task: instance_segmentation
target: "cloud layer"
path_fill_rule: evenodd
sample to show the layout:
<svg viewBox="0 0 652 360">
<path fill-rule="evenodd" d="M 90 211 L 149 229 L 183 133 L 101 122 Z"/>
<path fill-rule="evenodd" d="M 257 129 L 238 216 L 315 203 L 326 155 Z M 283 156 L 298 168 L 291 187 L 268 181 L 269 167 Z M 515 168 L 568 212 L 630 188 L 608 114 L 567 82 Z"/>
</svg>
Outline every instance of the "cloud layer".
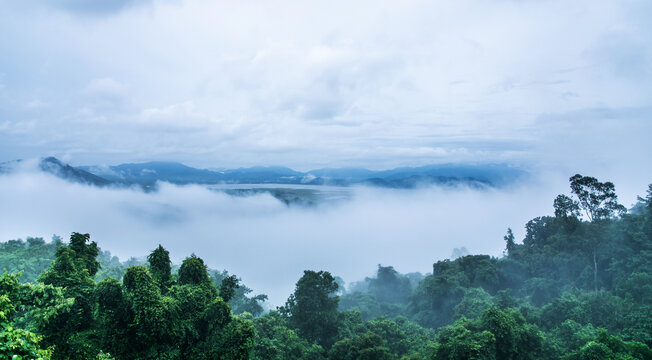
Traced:
<svg viewBox="0 0 652 360">
<path fill-rule="evenodd" d="M 439 162 L 471 161 L 550 162 L 549 152 L 558 142 L 573 143 L 573 148 L 595 152 L 592 160 L 569 154 L 551 153 L 555 163 L 590 161 L 593 168 L 601 168 L 615 150 L 630 143 L 628 137 L 636 131 L 652 132 L 649 121 L 652 87 L 652 30 L 648 24 L 652 9 L 647 1 L 460 1 L 452 2 L 334 1 L 298 2 L 246 0 L 238 3 L 201 0 L 171 1 L 117 1 L 106 7 L 73 0 L 1 2 L 0 33 L 13 35 L 0 38 L 0 151 L 4 160 L 53 154 L 76 164 L 109 163 L 159 159 L 184 161 L 192 165 L 229 167 L 280 164 L 298 168 L 353 165 L 381 168 Z M 568 136 L 585 128 L 587 121 L 593 129 L 592 138 Z M 651 153 L 649 142 L 637 145 L 636 152 Z M 573 115 L 597 113 L 597 117 L 579 120 Z M 615 125 L 625 130 L 614 137 L 609 130 Z M 613 114 L 605 120 L 598 112 Z"/>
<path fill-rule="evenodd" d="M 551 214 L 553 197 L 567 188 L 566 179 L 552 178 L 524 183 L 509 190 L 481 191 L 462 188 L 411 190 L 352 189 L 352 200 L 313 208 L 289 207 L 268 195 L 233 197 L 198 186 L 179 186 L 161 184 L 159 193 L 144 193 L 136 189 L 101 189 L 67 182 L 41 172 L 26 171 L 0 177 L 0 240 L 58 234 L 65 238 L 72 232 L 87 232 L 103 248 L 125 260 L 132 256 L 145 256 L 160 243 L 167 248 L 176 264 L 193 252 L 203 258 L 211 268 L 226 269 L 242 277 L 245 283 L 256 291 L 268 293 L 272 304 L 279 305 L 284 301 L 305 269 L 328 270 L 350 282 L 372 275 L 378 264 L 392 265 L 402 272 L 431 272 L 433 262 L 449 257 L 453 249 L 464 246 L 473 253 L 485 253 L 499 256 L 504 248 L 503 236 L 511 226 L 519 240 L 524 236 L 524 224 L 533 217 Z"/>
</svg>

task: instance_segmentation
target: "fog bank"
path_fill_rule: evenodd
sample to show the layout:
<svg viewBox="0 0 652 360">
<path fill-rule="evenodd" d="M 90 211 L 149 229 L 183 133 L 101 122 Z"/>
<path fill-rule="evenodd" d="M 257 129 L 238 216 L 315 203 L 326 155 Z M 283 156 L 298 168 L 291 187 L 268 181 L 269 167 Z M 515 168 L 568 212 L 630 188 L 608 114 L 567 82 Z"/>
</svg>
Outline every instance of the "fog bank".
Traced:
<svg viewBox="0 0 652 360">
<path fill-rule="evenodd" d="M 432 188 L 417 190 L 395 190 L 364 188 L 352 188 L 352 200 L 313 207 L 287 206 L 268 194 L 261 194 L 249 197 L 235 197 L 194 185 L 180 186 L 162 183 L 158 192 L 144 193 L 136 189 L 101 189 L 67 182 L 52 176 L 34 171 L 24 171 L 0 177 L 0 241 L 38 235 L 48 239 L 55 233 L 67 239 L 72 231 L 88 233 L 99 246 L 124 260 L 132 256 L 143 257 L 159 244 L 168 249 L 175 263 L 194 253 L 203 258 L 210 268 L 225 269 L 239 276 L 256 293 L 267 293 L 273 306 L 282 304 L 305 269 L 327 270 L 351 283 L 372 274 L 378 264 L 391 265 L 401 272 L 430 272 L 434 261 L 450 257 L 454 248 L 465 247 L 473 254 L 483 253 L 499 256 L 504 248 L 503 235 L 510 226 L 519 240 L 523 237 L 525 223 L 531 218 L 552 213 L 552 202 L 557 193 L 567 192 L 567 178 L 560 176 L 537 181 L 531 180 L 504 190 L 476 190 L 465 188 Z"/>
</svg>

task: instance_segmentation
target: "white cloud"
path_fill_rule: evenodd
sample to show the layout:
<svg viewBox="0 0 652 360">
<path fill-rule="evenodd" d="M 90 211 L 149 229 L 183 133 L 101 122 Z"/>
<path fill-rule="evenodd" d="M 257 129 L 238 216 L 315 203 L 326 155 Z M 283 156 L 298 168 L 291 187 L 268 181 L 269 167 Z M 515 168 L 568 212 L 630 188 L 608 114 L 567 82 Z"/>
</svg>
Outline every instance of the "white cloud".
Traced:
<svg viewBox="0 0 652 360">
<path fill-rule="evenodd" d="M 192 101 L 187 101 L 182 103 L 174 104 L 160 108 L 148 108 L 143 110 L 140 115 L 135 118 L 137 124 L 146 126 L 150 130 L 160 130 L 169 132 L 200 131 L 204 131 L 209 130 L 212 124 L 210 120 L 203 114 L 197 111 Z"/>
<path fill-rule="evenodd" d="M 107 97 L 120 97 L 124 96 L 125 88 L 123 84 L 116 80 L 112 78 L 108 77 L 105 77 L 91 80 L 85 91 L 90 95 L 94 96 Z"/>
<path fill-rule="evenodd" d="M 535 133 L 557 125 L 536 122 L 542 114 L 579 112 L 594 108 L 639 108 L 649 106 L 651 85 L 650 56 L 652 38 L 647 21 L 651 9 L 643 4 L 594 1 L 459 1 L 455 2 L 321 1 L 307 3 L 251 1 L 228 3 L 199 0 L 182 2 L 156 1 L 138 7 L 139 1 L 124 1 L 110 9 L 85 9 L 76 2 L 59 2 L 65 12 L 12 4 L 0 16 L 0 31 L 19 35 L 1 41 L 3 82 L 12 98 L 0 97 L 0 107 L 5 119 L 34 121 L 37 126 L 23 138 L 2 142 L 0 149 L 7 154 L 16 152 L 16 143 L 27 153 L 67 153 L 69 148 L 89 150 L 72 157 L 80 162 L 132 161 L 160 156 L 212 166 L 234 166 L 258 164 L 283 164 L 300 168 L 345 165 L 380 167 L 450 161 L 494 161 L 527 162 L 548 156 L 540 150 Z M 14 104 L 25 104 L 35 99 L 51 105 L 46 113 L 29 112 Z M 151 137 L 147 132 L 168 132 L 169 139 Z M 79 16 L 95 10 L 108 16 Z M 121 158 L 113 157 L 114 149 L 122 149 Z M 28 17 L 35 26 L 24 30 Z"/>
<path fill-rule="evenodd" d="M 101 247 L 124 259 L 134 256 L 145 256 L 160 243 L 167 248 L 176 263 L 194 252 L 214 268 L 225 269 L 242 277 L 245 283 L 256 291 L 268 293 L 274 306 L 283 303 L 305 269 L 327 270 L 349 281 L 359 280 L 374 273 L 377 264 L 392 265 L 402 272 L 429 272 L 433 262 L 449 257 L 454 248 L 463 246 L 473 253 L 486 253 L 499 256 L 504 248 L 503 235 L 510 226 L 520 240 L 524 234 L 524 224 L 533 217 L 551 213 L 554 195 L 568 191 L 565 177 L 543 177 L 508 190 L 482 191 L 463 189 L 425 189 L 421 191 L 398 191 L 371 189 L 352 189 L 353 200 L 311 208 L 288 207 L 270 196 L 233 197 L 197 186 L 176 186 L 162 183 L 158 192 L 144 193 L 135 189 L 100 189 L 66 182 L 42 173 L 26 171 L 10 176 L 0 176 L 0 240 L 31 236 L 49 237 L 54 233 L 66 237 L 72 232 L 88 232 Z"/>
</svg>

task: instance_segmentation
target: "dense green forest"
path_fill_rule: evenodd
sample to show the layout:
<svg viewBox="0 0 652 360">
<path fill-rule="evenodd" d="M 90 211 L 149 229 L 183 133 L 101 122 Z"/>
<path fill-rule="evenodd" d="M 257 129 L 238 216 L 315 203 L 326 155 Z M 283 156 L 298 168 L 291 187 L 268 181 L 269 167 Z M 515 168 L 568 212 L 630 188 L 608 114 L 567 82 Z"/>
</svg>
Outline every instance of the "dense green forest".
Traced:
<svg viewBox="0 0 652 360">
<path fill-rule="evenodd" d="M 614 184 L 577 174 L 570 178 L 570 194 L 558 196 L 553 202 L 554 216 L 541 216 L 527 222 L 525 239 L 518 243 L 510 229 L 506 230 L 504 256 L 470 255 L 434 263 L 432 274 L 401 274 L 392 267 L 379 265 L 375 276 L 353 284 L 346 291 L 337 277 L 325 271 L 305 271 L 284 306 L 264 312 L 265 295 L 250 296 L 251 290 L 226 271 L 209 270 L 201 258 L 192 254 L 177 267 L 171 263 L 168 251 L 159 245 L 143 260 L 132 259 L 124 263 L 97 247 L 88 234 L 73 233 L 68 244 L 56 237 L 50 243 L 36 237 L 0 243 L 0 268 L 7 269 L 0 278 L 0 356 L 12 359 L 446 359 L 652 359 L 652 184 L 629 212 L 618 203 Z"/>
</svg>

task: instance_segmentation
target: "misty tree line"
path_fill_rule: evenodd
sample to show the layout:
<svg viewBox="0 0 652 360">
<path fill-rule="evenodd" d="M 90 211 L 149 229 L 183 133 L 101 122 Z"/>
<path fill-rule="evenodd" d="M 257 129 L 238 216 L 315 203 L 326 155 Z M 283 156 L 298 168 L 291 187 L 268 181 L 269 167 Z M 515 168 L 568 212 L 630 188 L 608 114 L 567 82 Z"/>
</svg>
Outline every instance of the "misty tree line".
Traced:
<svg viewBox="0 0 652 360">
<path fill-rule="evenodd" d="M 249 296 L 251 290 L 239 282 L 236 276 L 208 269 L 202 259 L 192 254 L 178 268 L 171 264 L 168 251 L 159 246 L 143 261 L 130 260 L 126 265 L 99 249 L 87 234 L 73 233 L 68 244 L 58 239 L 46 244 L 42 239 L 13 240 L 0 245 L 0 266 L 9 270 L 0 277 L 0 355 L 18 359 L 442 359 L 652 359 L 652 195 L 652 185 L 630 212 L 618 203 L 614 184 L 577 174 L 570 178 L 570 194 L 558 196 L 553 202 L 554 216 L 540 216 L 526 223 L 526 236 L 519 244 L 510 229 L 506 232 L 504 256 L 470 255 L 434 263 L 432 275 L 400 274 L 391 266 L 379 266 L 375 276 L 354 284 L 345 292 L 337 278 L 325 271 L 305 271 L 285 305 L 264 313 L 264 295 Z"/>
</svg>

